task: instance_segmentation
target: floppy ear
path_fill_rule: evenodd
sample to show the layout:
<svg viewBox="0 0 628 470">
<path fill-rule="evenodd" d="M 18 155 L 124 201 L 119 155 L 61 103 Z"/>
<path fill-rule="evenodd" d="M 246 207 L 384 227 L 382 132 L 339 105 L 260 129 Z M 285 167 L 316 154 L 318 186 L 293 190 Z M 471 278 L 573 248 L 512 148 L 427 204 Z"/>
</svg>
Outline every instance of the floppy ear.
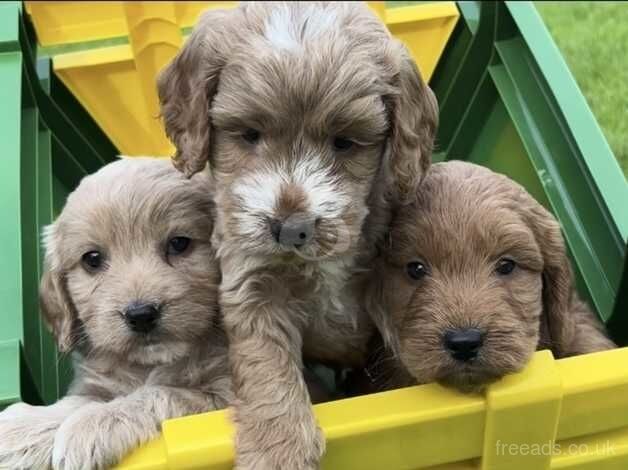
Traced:
<svg viewBox="0 0 628 470">
<path fill-rule="evenodd" d="M 226 62 L 227 52 L 231 42 L 227 29 L 232 22 L 234 11 L 220 10 L 210 10 L 203 14 L 193 32 L 175 58 L 161 72 L 157 80 L 158 92 L 166 133 L 177 149 L 173 159 L 175 167 L 189 177 L 203 169 L 209 159 L 211 134 L 210 111 L 211 101 L 217 87 L 221 69 Z"/>
<path fill-rule="evenodd" d="M 58 246 L 55 241 L 54 224 L 45 229 L 44 243 L 46 247 L 45 269 L 40 284 L 39 293 L 40 307 L 44 320 L 54 335 L 60 352 L 68 352 L 73 346 L 72 334 L 74 321 L 76 317 L 74 307 L 70 299 L 64 277 L 56 260 Z"/>
<path fill-rule="evenodd" d="M 566 253 L 566 249 L 559 225 L 553 216 L 536 201 L 532 201 L 532 205 L 529 212 L 529 222 L 541 251 L 544 265 L 543 270 L 543 311 L 541 321 L 541 335 L 540 344 L 551 349 L 556 357 L 562 357 L 567 354 L 575 337 L 576 331 L 576 324 L 572 309 L 573 280 L 570 263 Z"/>
<path fill-rule="evenodd" d="M 403 203 L 415 197 L 417 188 L 431 162 L 431 158 L 438 121 L 438 105 L 434 93 L 424 82 L 416 65 L 403 44 L 398 43 L 396 49 L 399 70 L 396 84 L 397 92 L 392 98 L 392 107 L 390 171 L 393 179 L 394 192 L 393 196 L 398 202 Z"/>
<path fill-rule="evenodd" d="M 384 262 L 381 257 L 375 261 L 367 283 L 364 298 L 365 309 L 369 315 L 379 332 L 385 345 L 396 355 L 398 355 L 399 349 L 398 336 L 393 324 L 393 320 L 388 310 L 388 306 L 392 304 L 388 296 L 392 293 L 386 288 L 383 275 L 385 275 Z"/>
<path fill-rule="evenodd" d="M 48 270 L 44 272 L 40 285 L 40 307 L 45 321 L 55 337 L 59 351 L 66 352 L 70 350 L 72 346 L 72 333 L 74 320 L 75 316 L 73 310 L 62 275 Z"/>
</svg>

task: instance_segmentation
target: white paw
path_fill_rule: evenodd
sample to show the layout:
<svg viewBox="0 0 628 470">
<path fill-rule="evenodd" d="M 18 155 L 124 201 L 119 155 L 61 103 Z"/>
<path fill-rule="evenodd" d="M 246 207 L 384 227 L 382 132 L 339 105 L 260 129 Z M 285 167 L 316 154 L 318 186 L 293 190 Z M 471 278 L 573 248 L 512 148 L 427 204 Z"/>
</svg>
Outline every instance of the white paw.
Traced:
<svg viewBox="0 0 628 470">
<path fill-rule="evenodd" d="M 82 408 L 63 422 L 56 435 L 52 455 L 52 465 L 55 470 L 104 470 L 114 465 L 131 450 L 155 436 L 158 431 L 156 425 L 148 420 L 143 420 L 141 416 L 136 416 L 117 409 L 114 402 L 109 403 L 92 403 Z"/>
<path fill-rule="evenodd" d="M 46 407 L 37 407 L 19 403 L 9 407 L 0 414 L 0 468 L 15 469 L 43 470 L 50 468 L 51 456 L 55 433 L 61 421 L 57 417 L 45 412 Z"/>
</svg>

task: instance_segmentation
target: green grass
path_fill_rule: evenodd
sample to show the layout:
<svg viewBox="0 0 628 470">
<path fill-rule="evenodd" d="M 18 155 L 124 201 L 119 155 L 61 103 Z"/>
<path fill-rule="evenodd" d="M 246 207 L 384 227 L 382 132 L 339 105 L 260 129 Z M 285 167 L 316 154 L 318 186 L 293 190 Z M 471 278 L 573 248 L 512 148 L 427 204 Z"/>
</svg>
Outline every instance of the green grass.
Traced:
<svg viewBox="0 0 628 470">
<path fill-rule="evenodd" d="M 628 175 L 628 3 L 594 2 L 537 2 L 535 4 L 563 55 L 580 88 L 585 96 L 625 174 Z"/>
</svg>

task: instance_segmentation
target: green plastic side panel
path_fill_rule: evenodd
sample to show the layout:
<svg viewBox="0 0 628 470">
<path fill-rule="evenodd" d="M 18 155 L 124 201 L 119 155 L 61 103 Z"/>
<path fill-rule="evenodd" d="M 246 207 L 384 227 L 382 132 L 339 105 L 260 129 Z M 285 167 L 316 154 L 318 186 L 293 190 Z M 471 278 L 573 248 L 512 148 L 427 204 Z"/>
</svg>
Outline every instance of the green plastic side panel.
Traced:
<svg viewBox="0 0 628 470">
<path fill-rule="evenodd" d="M 19 51 L 20 47 L 18 39 L 18 16 L 20 12 L 20 3 L 18 2 L 9 1 L 0 3 L 0 53 Z"/>
<path fill-rule="evenodd" d="M 607 326 L 615 333 L 614 338 L 621 344 L 628 344 L 628 256 L 624 263 L 624 270 L 614 314 Z"/>
<path fill-rule="evenodd" d="M 13 4 L 1 4 L 0 10 L 0 100 L 3 110 L 0 117 L 0 174 L 4 178 L 0 189 L 0 212 L 2 219 L 0 226 L 0 245 L 2 249 L 0 268 L 0 298 L 3 302 L 0 315 L 0 407 L 20 398 L 20 342 L 23 337 L 23 325 L 21 316 L 23 297 L 22 272 L 21 258 L 22 244 L 20 231 L 21 221 L 20 186 L 21 82 L 22 57 L 17 47 L 17 6 Z"/>
<path fill-rule="evenodd" d="M 1 411 L 4 407 L 21 399 L 20 390 L 20 344 L 18 340 L 0 342 L 0 409 Z"/>
<path fill-rule="evenodd" d="M 36 182 L 38 153 L 38 110 L 23 96 L 21 144 L 20 167 L 21 242 L 22 304 L 21 308 L 23 325 L 23 347 L 26 364 L 30 366 L 30 372 L 38 391 L 42 389 L 41 349 L 40 320 L 38 309 L 37 295 L 39 278 L 38 273 L 38 257 L 37 194 Z"/>
<path fill-rule="evenodd" d="M 578 87 L 550 34 L 544 26 L 538 13 L 530 2 L 517 2 L 507 1 L 506 5 L 523 39 L 527 44 L 541 73 L 546 77 L 551 95 L 562 111 L 562 118 L 567 125 L 581 155 L 582 160 L 594 181 L 599 183 L 597 188 L 603 198 L 623 240 L 628 240 L 628 211 L 625 206 L 628 195 L 628 186 L 624 176 L 596 120 Z"/>
<path fill-rule="evenodd" d="M 50 403 L 63 394 L 71 377 L 70 358 L 58 356 L 54 341 L 41 318 L 38 303 L 38 285 L 42 273 L 43 251 L 40 239 L 41 231 L 59 212 L 68 194 L 86 174 L 94 171 L 115 158 L 117 151 L 90 117 L 56 78 L 51 78 L 49 59 L 35 64 L 34 36 L 31 27 L 22 19 L 20 4 L 16 2 L 0 3 L 0 101 L 4 107 L 0 118 L 0 174 L 4 178 L 0 187 L 0 244 L 3 248 L 0 265 L 0 298 L 3 302 L 0 318 L 0 408 L 20 399 L 35 403 Z"/>
</svg>

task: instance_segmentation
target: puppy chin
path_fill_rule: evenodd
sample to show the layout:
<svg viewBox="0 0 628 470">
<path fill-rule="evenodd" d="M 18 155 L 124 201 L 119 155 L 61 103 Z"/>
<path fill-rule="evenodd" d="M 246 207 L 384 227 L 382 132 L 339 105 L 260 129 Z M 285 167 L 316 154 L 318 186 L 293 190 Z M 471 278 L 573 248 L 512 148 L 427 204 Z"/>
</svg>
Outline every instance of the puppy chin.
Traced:
<svg viewBox="0 0 628 470">
<path fill-rule="evenodd" d="M 478 394 L 484 392 L 488 385 L 502 377 L 485 374 L 472 372 L 461 372 L 448 375 L 439 379 L 438 383 L 447 387 L 454 388 L 460 392 L 467 394 Z"/>
<path fill-rule="evenodd" d="M 182 342 L 171 342 L 167 343 L 159 343 L 143 345 L 139 345 L 131 349 L 127 357 L 130 362 L 148 366 L 152 366 L 162 364 L 168 364 L 178 360 L 189 354 L 190 348 L 189 344 Z"/>
<path fill-rule="evenodd" d="M 481 393 L 485 391 L 487 386 L 499 380 L 508 374 L 516 372 L 521 369 L 488 367 L 477 363 L 471 363 L 457 366 L 449 369 L 445 374 L 437 379 L 439 384 L 456 389 L 460 392 L 469 394 L 474 393 Z"/>
</svg>

